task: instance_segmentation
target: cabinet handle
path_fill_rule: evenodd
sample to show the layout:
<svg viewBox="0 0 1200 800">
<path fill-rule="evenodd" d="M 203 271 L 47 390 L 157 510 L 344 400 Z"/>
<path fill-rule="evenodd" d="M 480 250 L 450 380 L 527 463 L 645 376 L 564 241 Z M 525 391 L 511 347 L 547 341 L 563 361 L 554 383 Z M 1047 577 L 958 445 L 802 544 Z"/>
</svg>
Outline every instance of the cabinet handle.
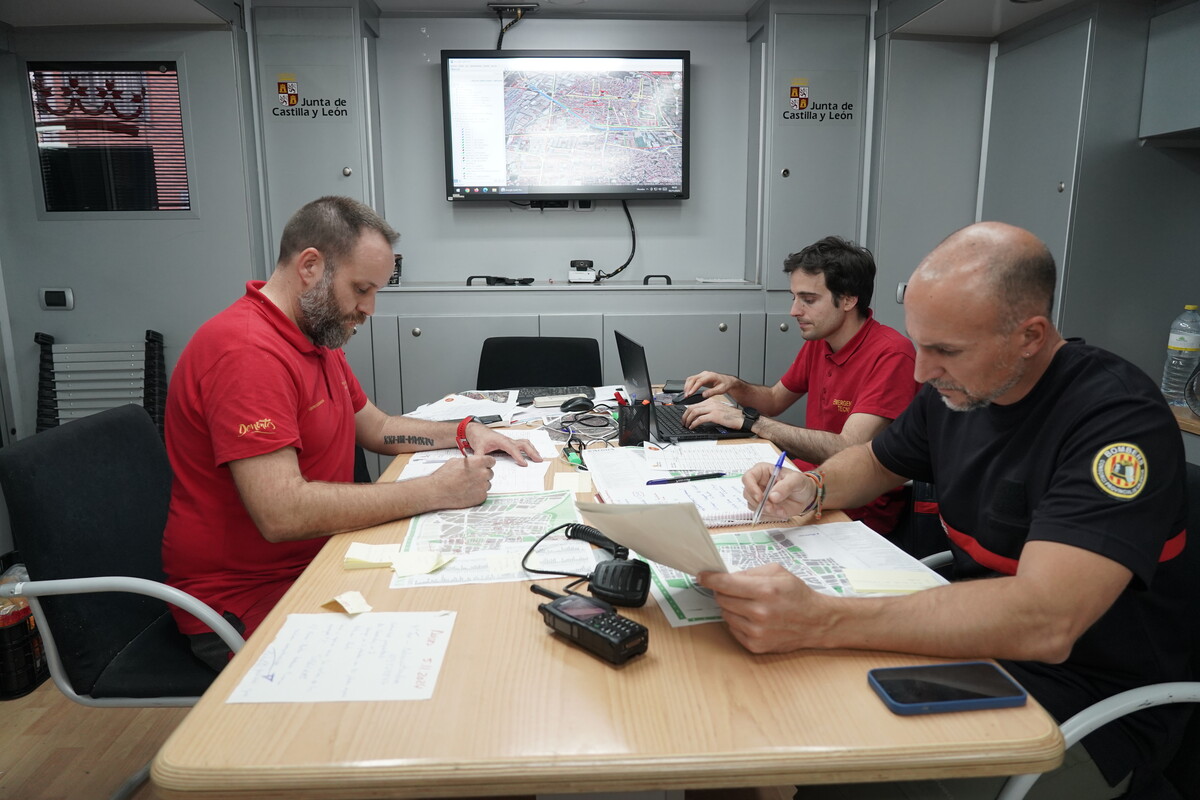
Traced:
<svg viewBox="0 0 1200 800">
<path fill-rule="evenodd" d="M 349 167 L 343 167 L 342 173 L 344 176 L 349 177 L 353 174 L 353 170 Z"/>
<path fill-rule="evenodd" d="M 419 337 L 422 333 L 421 329 L 418 327 L 412 329 L 411 334 L 414 337 Z"/>
<path fill-rule="evenodd" d="M 790 177 L 790 169 L 788 168 L 783 168 L 781 171 L 781 177 L 786 178 Z"/>
<path fill-rule="evenodd" d="M 1063 182 L 1059 182 L 1057 186 L 1057 192 L 1062 194 L 1065 190 L 1065 183 Z"/>
<path fill-rule="evenodd" d="M 722 332 L 726 332 L 728 329 L 728 325 L 723 322 L 718 325 L 718 330 Z"/>
<path fill-rule="evenodd" d="M 785 322 L 779 324 L 779 331 L 786 333 L 789 329 L 789 325 Z"/>
</svg>

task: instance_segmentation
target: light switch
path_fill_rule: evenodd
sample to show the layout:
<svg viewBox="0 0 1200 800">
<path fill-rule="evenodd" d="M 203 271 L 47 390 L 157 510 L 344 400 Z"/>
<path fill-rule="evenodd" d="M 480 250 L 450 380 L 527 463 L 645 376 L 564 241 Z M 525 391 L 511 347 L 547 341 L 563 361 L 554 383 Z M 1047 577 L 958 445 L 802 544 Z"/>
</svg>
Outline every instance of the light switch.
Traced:
<svg viewBox="0 0 1200 800">
<path fill-rule="evenodd" d="M 40 305 L 43 310 L 72 310 L 74 306 L 73 290 L 69 288 L 39 288 L 39 295 Z"/>
</svg>

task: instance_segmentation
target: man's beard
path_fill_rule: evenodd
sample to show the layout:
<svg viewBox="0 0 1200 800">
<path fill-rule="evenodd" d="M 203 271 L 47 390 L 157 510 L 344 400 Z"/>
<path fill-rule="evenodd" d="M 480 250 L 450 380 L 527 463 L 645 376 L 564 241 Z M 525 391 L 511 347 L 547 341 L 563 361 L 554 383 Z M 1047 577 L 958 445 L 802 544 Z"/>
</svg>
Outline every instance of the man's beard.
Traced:
<svg viewBox="0 0 1200 800">
<path fill-rule="evenodd" d="M 929 381 L 930 385 L 936 389 L 943 389 L 956 391 L 964 395 L 964 399 L 958 402 L 954 402 L 944 394 L 940 396 L 945 405 L 953 411 L 967 412 L 979 409 L 991 404 L 998 398 L 1007 393 L 1017 385 L 1025 375 L 1024 361 L 1019 361 L 1012 374 L 1003 384 L 984 395 L 974 395 L 970 393 L 963 387 L 934 379 Z"/>
<path fill-rule="evenodd" d="M 354 332 L 348 323 L 361 324 L 365 318 L 359 313 L 346 314 L 341 311 L 333 291 L 334 265 L 327 258 L 326 267 L 321 279 L 299 298 L 300 315 L 298 321 L 299 326 L 315 345 L 337 350 L 345 345 Z"/>
</svg>

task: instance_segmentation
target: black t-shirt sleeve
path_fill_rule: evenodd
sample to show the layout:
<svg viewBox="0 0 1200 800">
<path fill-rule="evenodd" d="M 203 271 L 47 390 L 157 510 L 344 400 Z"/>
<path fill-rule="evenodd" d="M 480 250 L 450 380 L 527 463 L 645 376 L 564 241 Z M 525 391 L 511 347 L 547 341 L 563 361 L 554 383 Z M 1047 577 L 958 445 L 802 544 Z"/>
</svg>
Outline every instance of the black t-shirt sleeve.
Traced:
<svg viewBox="0 0 1200 800">
<path fill-rule="evenodd" d="M 933 473 L 927 422 L 927 402 L 940 402 L 935 390 L 923 385 L 910 405 L 883 431 L 873 439 L 871 444 L 874 455 L 885 468 L 906 478 L 933 483 Z"/>
</svg>

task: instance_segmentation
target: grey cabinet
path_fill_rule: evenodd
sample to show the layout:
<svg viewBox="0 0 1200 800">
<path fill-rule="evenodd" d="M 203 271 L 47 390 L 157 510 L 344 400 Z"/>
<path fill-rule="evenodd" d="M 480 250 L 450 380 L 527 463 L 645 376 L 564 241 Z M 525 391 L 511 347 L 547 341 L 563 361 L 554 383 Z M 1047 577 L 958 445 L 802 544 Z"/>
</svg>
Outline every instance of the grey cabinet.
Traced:
<svg viewBox="0 0 1200 800">
<path fill-rule="evenodd" d="M 356 7 L 282 7 L 257 3 L 253 11 L 265 163 L 267 204 L 270 220 L 270 241 L 276 244 L 290 215 L 306 202 L 328 194 L 346 195 L 368 203 L 369 167 L 366 156 L 367 123 L 361 22 Z"/>
<path fill-rule="evenodd" d="M 1192 147 L 1200 143 L 1200 80 L 1196 79 L 1200 71 L 1200 3 L 1193 3 L 1155 17 L 1151 22 L 1150 28 L 1139 134 L 1143 137 L 1166 137 L 1166 144 L 1183 139 Z"/>
<path fill-rule="evenodd" d="M 1163 337 L 1179 306 L 1200 296 L 1200 271 L 1194 268 L 1200 245 L 1200 228 L 1192 224 L 1200 195 L 1200 173 L 1183 158 L 1191 152 L 1144 146 L 1139 139 L 1140 103 L 1153 10 L 1144 4 L 1098 0 L 1033 29 L 1020 31 L 1001 41 L 996 61 L 981 217 L 1013 223 L 1031 230 L 1047 243 L 1060 269 L 1055 319 L 1061 331 L 1122 355 L 1156 378 L 1162 369 Z"/>
<path fill-rule="evenodd" d="M 770 290 L 789 287 L 781 268 L 786 256 L 830 233 L 856 240 L 859 236 L 863 174 L 868 36 L 866 5 L 842 2 L 837 13 L 792 13 L 790 4 L 773 3 L 765 27 L 751 38 L 751 45 L 767 43 L 765 66 L 754 65 L 751 76 L 760 80 L 761 128 L 751 128 L 751 173 L 762 171 L 760 182 L 751 184 L 747 218 L 748 253 L 759 260 L 756 273 Z"/>
<path fill-rule="evenodd" d="M 1089 18 L 1056 33 L 1000 54 L 996 59 L 993 92 L 992 121 L 988 139 L 982 218 L 1010 223 L 1031 230 L 1047 244 L 1059 267 L 1061 286 L 1067 266 L 1068 237 L 1076 185 L 1077 158 L 1080 146 L 1089 43 L 1092 33 L 1092 22 Z"/>
<path fill-rule="evenodd" d="M 791 366 L 804 343 L 795 321 L 789 314 L 766 314 L 766 360 L 763 384 L 773 387 Z M 777 418 L 792 425 L 803 426 L 804 422 L 807 397 L 803 397 Z"/>
<path fill-rule="evenodd" d="M 741 315 L 734 313 L 726 315 L 702 314 L 617 314 L 604 314 L 604 342 L 603 355 L 605 380 L 612 383 L 622 383 L 622 373 L 614 342 L 614 331 L 619 331 L 645 347 L 651 382 L 662 383 L 669 379 L 680 379 L 705 370 L 737 374 L 739 366 Z"/>
<path fill-rule="evenodd" d="M 482 341 L 493 336 L 535 336 L 539 334 L 538 315 L 452 316 L 401 315 L 397 318 L 400 379 L 403 409 L 407 412 L 452 392 L 473 389 L 476 383 Z"/>
</svg>

